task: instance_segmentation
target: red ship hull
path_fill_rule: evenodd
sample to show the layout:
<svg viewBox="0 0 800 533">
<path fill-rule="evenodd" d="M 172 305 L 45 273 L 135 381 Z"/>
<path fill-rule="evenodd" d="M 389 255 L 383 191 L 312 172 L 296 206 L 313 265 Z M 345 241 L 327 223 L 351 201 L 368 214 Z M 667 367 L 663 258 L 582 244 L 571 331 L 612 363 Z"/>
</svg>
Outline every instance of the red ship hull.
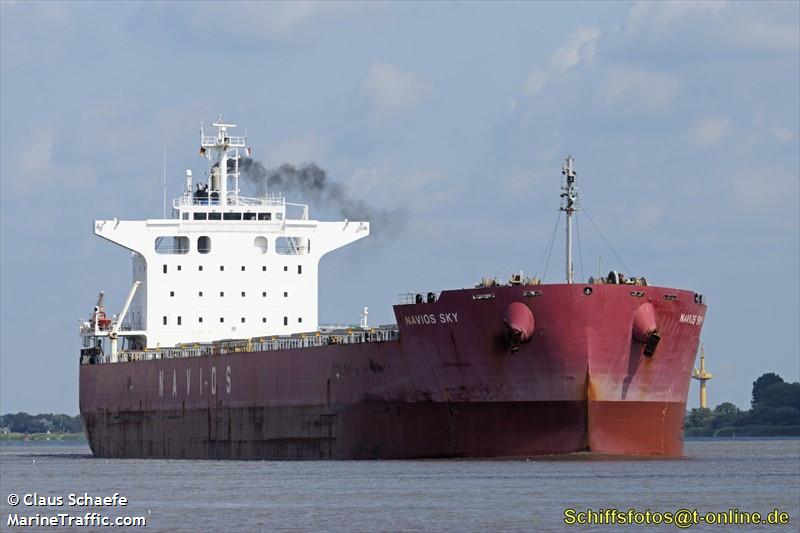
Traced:
<svg viewBox="0 0 800 533">
<path fill-rule="evenodd" d="M 437 302 L 395 306 L 401 339 L 392 341 L 104 364 L 85 364 L 80 367 L 80 409 L 92 451 L 96 456 L 252 459 L 336 459 L 527 456 L 587 451 L 605 454 L 676 456 L 682 455 L 682 427 L 689 382 L 706 308 L 692 292 L 641 285 L 566 285 L 508 286 L 443 292 Z M 512 302 L 524 303 L 535 318 L 535 329 L 526 343 L 510 343 L 505 314 Z M 651 357 L 645 354 L 647 346 L 638 339 L 634 321 L 640 306 L 652 304 L 660 341 Z"/>
</svg>

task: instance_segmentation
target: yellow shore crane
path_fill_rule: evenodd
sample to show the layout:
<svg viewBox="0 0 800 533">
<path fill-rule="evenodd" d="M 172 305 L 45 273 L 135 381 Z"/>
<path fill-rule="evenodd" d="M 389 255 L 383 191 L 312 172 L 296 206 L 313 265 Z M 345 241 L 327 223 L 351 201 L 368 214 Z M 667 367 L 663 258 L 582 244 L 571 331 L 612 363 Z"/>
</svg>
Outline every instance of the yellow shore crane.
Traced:
<svg viewBox="0 0 800 533">
<path fill-rule="evenodd" d="M 705 358 L 703 345 L 701 344 L 700 368 L 695 367 L 693 370 L 692 377 L 700 382 L 700 408 L 708 408 L 706 386 L 706 382 L 711 379 L 712 379 L 713 375 L 705 370 Z"/>
</svg>

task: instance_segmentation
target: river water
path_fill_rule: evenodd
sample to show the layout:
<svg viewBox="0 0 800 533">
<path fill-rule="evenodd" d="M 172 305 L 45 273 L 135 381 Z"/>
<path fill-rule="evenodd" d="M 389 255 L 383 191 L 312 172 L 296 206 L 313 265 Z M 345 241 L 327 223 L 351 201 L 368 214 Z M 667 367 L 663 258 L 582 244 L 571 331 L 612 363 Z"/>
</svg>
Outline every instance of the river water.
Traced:
<svg viewBox="0 0 800 533">
<path fill-rule="evenodd" d="M 7 443 L 0 446 L 0 530 L 37 530 L 12 520 L 37 515 L 54 517 L 61 513 L 79 517 L 95 512 L 108 518 L 144 516 L 147 527 L 131 528 L 146 531 L 553 531 L 565 529 L 581 531 L 675 531 L 676 525 L 577 525 L 567 529 L 564 509 L 573 508 L 576 513 L 604 509 L 670 512 L 683 508 L 700 513 L 737 511 L 767 514 L 775 509 L 789 514 L 789 525 L 727 526 L 699 524 L 690 529 L 700 531 L 800 531 L 800 440 L 793 439 L 687 440 L 684 460 L 618 460 L 577 458 L 522 460 L 341 461 L 266 461 L 110 460 L 93 458 L 85 444 Z M 70 506 L 69 494 L 84 495 L 107 497 L 117 493 L 128 499 L 127 506 Z M 8 504 L 11 496 L 44 499 L 44 505 Z M 103 530 L 95 526 L 82 530 Z"/>
</svg>

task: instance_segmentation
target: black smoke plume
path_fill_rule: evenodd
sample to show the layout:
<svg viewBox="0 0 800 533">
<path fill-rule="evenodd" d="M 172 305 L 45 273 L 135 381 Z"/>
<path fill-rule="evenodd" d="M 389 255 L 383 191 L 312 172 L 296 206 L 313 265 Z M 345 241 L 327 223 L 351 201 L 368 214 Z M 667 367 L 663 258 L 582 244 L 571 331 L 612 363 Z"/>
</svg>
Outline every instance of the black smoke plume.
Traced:
<svg viewBox="0 0 800 533">
<path fill-rule="evenodd" d="M 244 183 L 256 196 L 262 196 L 268 192 L 282 193 L 289 202 L 308 203 L 314 218 L 322 218 L 319 214 L 339 217 L 354 221 L 370 221 L 370 236 L 368 240 L 382 242 L 391 237 L 397 237 L 405 228 L 406 213 L 399 209 L 386 210 L 370 207 L 365 201 L 351 197 L 343 184 L 328 180 L 325 170 L 313 163 L 296 167 L 288 163 L 275 168 L 267 168 L 260 162 L 250 158 L 241 158 L 239 164 L 240 176 L 244 179 Z"/>
</svg>

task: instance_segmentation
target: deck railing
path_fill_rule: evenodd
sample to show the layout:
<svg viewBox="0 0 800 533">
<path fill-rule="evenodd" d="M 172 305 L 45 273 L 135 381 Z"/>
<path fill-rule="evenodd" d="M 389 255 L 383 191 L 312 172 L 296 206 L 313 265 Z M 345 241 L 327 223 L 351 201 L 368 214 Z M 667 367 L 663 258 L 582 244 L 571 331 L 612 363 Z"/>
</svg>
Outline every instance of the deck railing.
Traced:
<svg viewBox="0 0 800 533">
<path fill-rule="evenodd" d="M 395 325 L 366 329 L 357 329 L 335 330 L 327 332 L 316 332 L 284 336 L 263 337 L 179 346 L 172 348 L 162 348 L 139 350 L 120 350 L 118 357 L 118 362 L 169 359 L 218 355 L 241 352 L 254 352 L 308 348 L 317 348 L 323 346 L 386 342 L 400 340 L 399 328 Z M 90 364 L 111 363 L 110 358 L 105 355 L 92 359 L 87 356 L 83 357 L 81 364 Z"/>
<path fill-rule="evenodd" d="M 223 139 L 229 146 L 238 147 L 236 146 L 244 147 L 246 140 L 246 138 L 242 136 L 224 136 Z M 220 139 L 217 135 L 209 136 L 203 135 L 201 141 L 201 146 L 207 146 L 211 147 L 216 146 Z"/>
</svg>

